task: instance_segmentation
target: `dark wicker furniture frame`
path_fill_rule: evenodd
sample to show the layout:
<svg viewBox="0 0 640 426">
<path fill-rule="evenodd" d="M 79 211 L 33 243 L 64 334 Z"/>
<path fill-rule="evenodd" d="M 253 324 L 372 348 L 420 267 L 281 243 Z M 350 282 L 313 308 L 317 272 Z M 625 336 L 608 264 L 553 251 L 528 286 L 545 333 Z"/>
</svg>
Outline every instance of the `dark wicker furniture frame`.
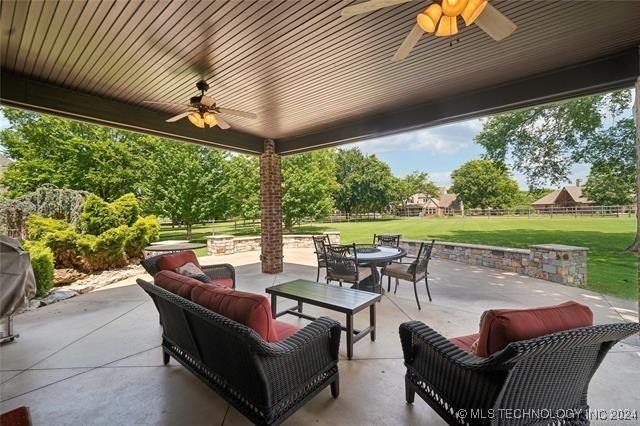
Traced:
<svg viewBox="0 0 640 426">
<path fill-rule="evenodd" d="M 486 358 L 477 357 L 463 350 L 421 322 L 411 321 L 400 325 L 400 337 L 407 369 L 405 378 L 406 401 L 413 404 L 416 393 L 425 401 L 450 425 L 493 425 L 554 424 L 589 425 L 587 395 L 589 382 L 611 347 L 621 340 L 640 331 L 640 323 L 607 324 L 575 329 L 551 334 L 529 340 L 511 343 L 505 349 Z M 510 410 L 546 410 L 553 415 L 570 412 L 576 415 L 551 418 L 521 417 L 502 415 Z M 473 410 L 485 417 L 471 415 Z M 494 419 L 490 418 L 490 410 L 494 410 Z"/>
<path fill-rule="evenodd" d="M 350 245 L 338 245 L 324 246 L 326 265 L 326 283 L 328 284 L 332 281 L 337 281 L 341 288 L 343 282 L 354 284 L 355 288 L 359 288 L 360 280 L 359 268 L 356 247 L 355 243 Z"/>
<path fill-rule="evenodd" d="M 204 273 L 212 279 L 232 279 L 233 283 L 232 289 L 236 287 L 235 268 L 229 264 L 216 264 L 214 265 L 201 265 L 201 268 Z M 153 277 L 159 272 L 157 268 L 157 262 L 161 257 L 167 255 L 165 254 L 147 258 L 140 262 L 146 271 Z"/>
<path fill-rule="evenodd" d="M 285 340 L 275 343 L 267 343 L 253 330 L 139 278 L 136 282 L 149 294 L 158 309 L 163 326 L 162 347 L 164 365 L 174 358 L 255 424 L 264 425 L 279 424 L 326 387 L 330 386 L 334 399 L 339 396 L 338 354 L 341 329 L 339 323 L 326 317 L 319 318 Z"/>
</svg>

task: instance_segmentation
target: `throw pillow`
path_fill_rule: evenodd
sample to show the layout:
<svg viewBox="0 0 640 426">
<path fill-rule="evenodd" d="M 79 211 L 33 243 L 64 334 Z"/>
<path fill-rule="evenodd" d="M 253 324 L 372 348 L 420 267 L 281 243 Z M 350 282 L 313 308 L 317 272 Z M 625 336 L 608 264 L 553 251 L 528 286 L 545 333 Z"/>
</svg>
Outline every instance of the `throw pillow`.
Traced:
<svg viewBox="0 0 640 426">
<path fill-rule="evenodd" d="M 209 276 L 206 275 L 198 266 L 191 262 L 189 262 L 177 268 L 176 267 L 175 272 L 181 275 L 189 277 L 195 279 L 204 283 L 211 283 L 212 281 Z"/>
</svg>

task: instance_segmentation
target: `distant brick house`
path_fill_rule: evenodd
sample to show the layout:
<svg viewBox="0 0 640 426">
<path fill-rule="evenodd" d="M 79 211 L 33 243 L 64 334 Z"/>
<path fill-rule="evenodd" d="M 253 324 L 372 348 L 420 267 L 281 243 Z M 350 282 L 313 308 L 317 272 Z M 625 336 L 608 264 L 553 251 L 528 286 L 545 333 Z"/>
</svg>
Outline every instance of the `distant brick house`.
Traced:
<svg viewBox="0 0 640 426">
<path fill-rule="evenodd" d="M 446 188 L 442 187 L 439 190 L 439 197 L 430 197 L 424 194 L 420 193 L 413 194 L 404 206 L 399 209 L 398 214 L 402 216 L 438 216 L 463 214 L 464 210 L 462 200 L 456 194 L 448 193 Z"/>
<path fill-rule="evenodd" d="M 2 176 L 9 166 L 9 165 L 13 163 L 12 161 L 1 154 L 0 155 L 0 179 Z M 6 192 L 7 189 L 2 185 L 0 185 L 0 193 Z"/>
<path fill-rule="evenodd" d="M 585 206 L 593 204 L 593 202 L 587 199 L 582 193 L 581 180 L 578 179 L 575 186 L 565 186 L 546 195 L 533 203 L 532 206 L 535 209 L 543 209 L 553 207 L 568 207 Z"/>
</svg>

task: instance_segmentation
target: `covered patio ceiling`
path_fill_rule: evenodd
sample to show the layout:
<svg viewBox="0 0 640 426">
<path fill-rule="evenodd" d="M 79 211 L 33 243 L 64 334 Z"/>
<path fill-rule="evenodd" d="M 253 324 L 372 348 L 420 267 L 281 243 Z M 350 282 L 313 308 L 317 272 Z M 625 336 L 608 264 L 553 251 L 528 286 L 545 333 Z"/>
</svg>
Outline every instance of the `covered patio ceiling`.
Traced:
<svg viewBox="0 0 640 426">
<path fill-rule="evenodd" d="M 426 1 L 415 1 L 351 18 L 340 17 L 340 10 L 354 1 L 134 1 L 1 1 L 1 67 L 0 102 L 10 105 L 247 153 L 261 153 L 264 138 L 274 139 L 277 153 L 286 154 L 344 143 L 632 85 L 640 73 L 640 1 L 492 1 L 494 5 L 519 26 L 514 35 L 498 43 L 475 26 L 462 28 L 457 41 L 425 35 L 406 61 L 390 62 L 393 54 L 415 22 L 416 13 L 425 8 Z M 185 120 L 166 124 L 164 120 L 183 108 L 144 104 L 144 100 L 186 103 L 196 92 L 194 83 L 202 77 L 212 85 L 209 92 L 222 106 L 256 112 L 259 119 L 229 118 L 232 130 L 198 129 Z"/>
</svg>

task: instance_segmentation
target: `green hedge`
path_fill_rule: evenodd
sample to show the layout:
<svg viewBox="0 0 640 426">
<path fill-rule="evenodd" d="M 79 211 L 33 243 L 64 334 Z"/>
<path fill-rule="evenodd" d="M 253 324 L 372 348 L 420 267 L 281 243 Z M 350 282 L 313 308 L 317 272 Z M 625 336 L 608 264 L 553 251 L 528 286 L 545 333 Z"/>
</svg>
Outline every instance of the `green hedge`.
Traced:
<svg viewBox="0 0 640 426">
<path fill-rule="evenodd" d="M 31 214 L 26 221 L 27 227 L 27 233 L 30 240 L 39 240 L 46 236 L 47 234 L 58 231 L 70 230 L 72 229 L 71 225 L 67 222 L 34 214 Z"/>
<path fill-rule="evenodd" d="M 127 237 L 125 241 L 125 251 L 128 257 L 142 257 L 144 247 L 148 246 L 150 243 L 159 239 L 160 224 L 158 220 L 155 216 L 150 215 L 145 217 L 139 217 L 131 227 L 129 228 Z"/>
<path fill-rule="evenodd" d="M 25 248 L 29 251 L 30 255 L 31 263 L 35 278 L 38 296 L 43 296 L 47 295 L 54 285 L 54 258 L 52 250 L 43 243 L 42 242 L 26 243 Z"/>
<path fill-rule="evenodd" d="M 140 205 L 134 194 L 129 193 L 122 196 L 111 203 L 108 203 L 101 198 L 93 194 L 87 197 L 84 204 L 81 219 L 81 227 L 88 233 L 94 235 L 99 235 L 106 231 L 123 225 L 132 226 L 140 215 L 141 211 Z"/>
</svg>

